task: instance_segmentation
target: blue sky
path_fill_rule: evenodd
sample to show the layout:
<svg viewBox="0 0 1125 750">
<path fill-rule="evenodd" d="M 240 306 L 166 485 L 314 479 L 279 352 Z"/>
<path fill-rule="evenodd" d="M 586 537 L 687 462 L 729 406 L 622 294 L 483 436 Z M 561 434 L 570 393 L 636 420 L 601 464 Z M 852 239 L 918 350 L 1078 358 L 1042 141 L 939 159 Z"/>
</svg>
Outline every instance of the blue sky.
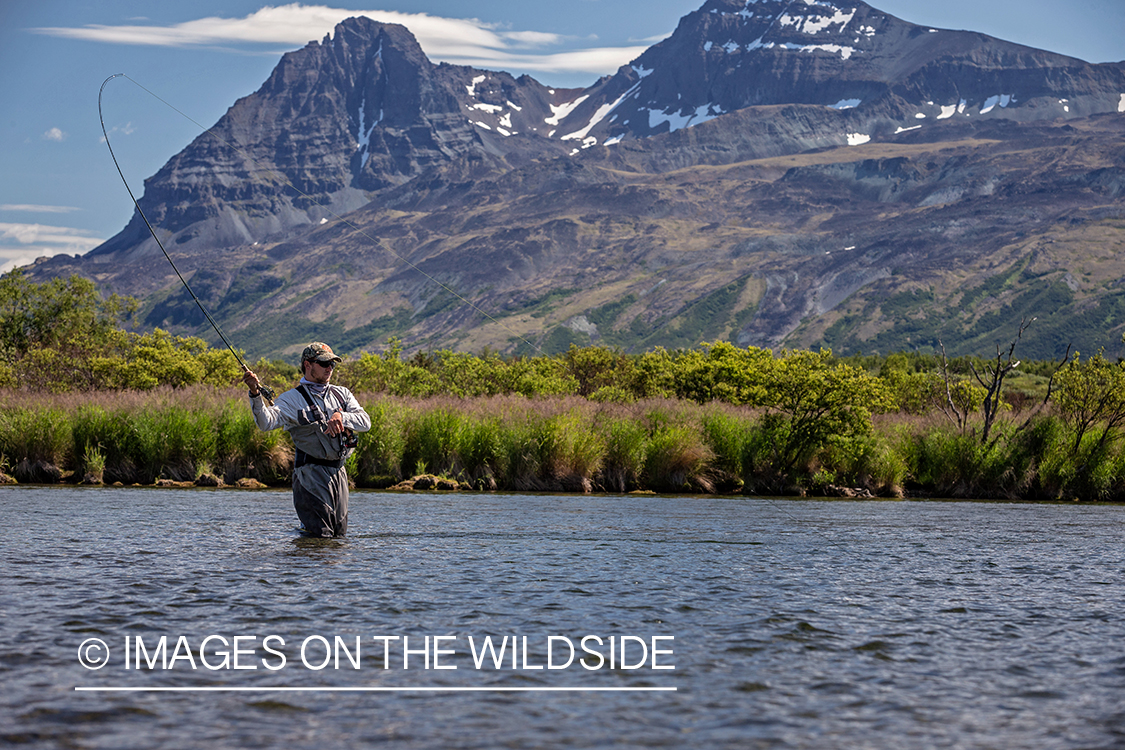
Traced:
<svg viewBox="0 0 1125 750">
<path fill-rule="evenodd" d="M 180 3 L 125 0 L 0 0 L 0 246 L 0 272 L 45 254 L 86 252 L 121 229 L 133 212 L 102 139 L 97 107 L 99 87 L 110 74 L 125 73 L 204 126 L 211 126 L 236 99 L 257 90 L 283 53 L 323 37 L 338 20 L 360 13 L 409 26 L 432 60 L 529 74 L 548 85 L 582 87 L 611 72 L 674 30 L 679 18 L 702 5 L 703 0 L 555 0 L 547 4 L 522 0 L 404 0 L 277 4 L 232 0 Z M 1125 0 L 874 0 L 869 4 L 906 20 L 939 28 L 972 30 L 1096 62 L 1125 60 Z M 123 79 L 108 84 L 104 102 L 107 128 L 125 175 L 138 196 L 145 180 L 200 132 L 200 128 Z"/>
</svg>

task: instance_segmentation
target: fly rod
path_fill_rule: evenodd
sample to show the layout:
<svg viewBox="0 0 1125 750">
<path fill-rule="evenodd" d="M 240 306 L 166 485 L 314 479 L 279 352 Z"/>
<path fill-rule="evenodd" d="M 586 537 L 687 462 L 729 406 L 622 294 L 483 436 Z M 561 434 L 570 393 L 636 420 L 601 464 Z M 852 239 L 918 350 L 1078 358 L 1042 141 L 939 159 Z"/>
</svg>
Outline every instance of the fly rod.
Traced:
<svg viewBox="0 0 1125 750">
<path fill-rule="evenodd" d="M 233 355 L 244 372 L 249 372 L 249 368 L 232 345 L 218 324 L 191 288 L 166 249 L 141 208 L 127 181 L 117 160 L 111 145 L 106 128 L 102 111 L 102 95 L 106 86 L 111 80 L 125 74 L 119 73 L 110 76 L 104 80 L 99 91 L 98 102 L 99 117 L 104 138 L 114 164 L 138 213 L 146 225 L 149 231 L 185 288 L 207 320 Z M 259 390 L 268 403 L 272 404 L 274 396 L 273 390 L 261 384 Z"/>
</svg>

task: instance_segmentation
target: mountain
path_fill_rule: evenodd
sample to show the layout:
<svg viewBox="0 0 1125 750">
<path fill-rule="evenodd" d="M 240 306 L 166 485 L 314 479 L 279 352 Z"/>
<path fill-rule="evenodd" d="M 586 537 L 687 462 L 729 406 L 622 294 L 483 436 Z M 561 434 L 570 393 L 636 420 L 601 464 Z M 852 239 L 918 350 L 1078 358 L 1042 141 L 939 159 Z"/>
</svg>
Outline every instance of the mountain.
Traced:
<svg viewBox="0 0 1125 750">
<path fill-rule="evenodd" d="M 380 24 L 365 18 L 354 18 L 337 26 L 335 34 L 284 57 L 258 92 L 237 102 L 210 131 L 200 136 L 147 181 L 141 205 L 149 220 L 169 234 L 169 244 L 186 253 L 265 240 L 366 205 L 380 189 L 401 184 L 437 165 L 459 160 L 497 160 L 500 164 L 543 155 L 542 143 L 531 149 L 523 140 L 507 141 L 501 123 L 519 129 L 550 116 L 551 91 L 529 78 L 430 63 L 409 31 L 402 26 Z M 90 253 L 90 259 L 161 255 L 139 215 L 122 232 Z M 495 136 L 476 123 L 491 121 Z"/>
<path fill-rule="evenodd" d="M 215 317 L 252 356 L 290 352 L 316 337 L 347 351 L 376 349 L 392 334 L 412 347 L 554 351 L 575 343 L 601 342 L 632 350 L 726 338 L 743 345 L 831 346 L 842 352 L 933 348 L 940 338 L 952 353 L 984 352 L 1027 317 L 1039 316 L 1027 356 L 1050 356 L 1073 341 L 1085 350 L 1115 343 L 1125 322 L 1119 253 L 1125 243 L 1125 64 L 1093 64 L 975 34 L 915 26 L 859 2 L 709 0 L 664 40 L 618 71 L 581 90 L 551 89 L 529 77 L 429 62 L 407 28 L 350 18 L 322 40 L 285 55 L 269 79 L 147 181 L 141 205 Z M 33 278 L 78 272 L 145 301 L 145 324 L 210 335 L 206 324 L 136 215 L 122 232 L 84 257 L 55 257 L 33 266 Z"/>
<path fill-rule="evenodd" d="M 631 137 L 645 137 L 696 125 L 730 112 L 763 105 L 806 104 L 863 111 L 864 135 L 892 134 L 895 130 L 956 115 L 1031 120 L 1080 116 L 1117 110 L 1123 73 L 1120 66 L 1102 66 L 997 40 L 978 33 L 932 29 L 907 23 L 862 3 L 839 3 L 804 0 L 709 0 L 703 7 L 682 19 L 674 35 L 649 49 L 617 74 L 584 91 L 558 129 L 564 139 L 605 143 Z M 824 141 L 817 145 L 846 145 L 838 133 L 834 142 Z"/>
</svg>

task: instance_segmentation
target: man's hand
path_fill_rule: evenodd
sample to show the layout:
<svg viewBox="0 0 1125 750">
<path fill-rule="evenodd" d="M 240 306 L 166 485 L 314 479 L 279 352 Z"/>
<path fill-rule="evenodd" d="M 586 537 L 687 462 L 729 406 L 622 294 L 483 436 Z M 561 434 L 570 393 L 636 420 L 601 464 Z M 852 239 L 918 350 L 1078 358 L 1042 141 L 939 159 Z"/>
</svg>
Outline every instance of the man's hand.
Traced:
<svg viewBox="0 0 1125 750">
<path fill-rule="evenodd" d="M 251 397 L 255 397 L 259 395 L 261 386 L 257 375 L 251 370 L 247 369 L 244 374 L 242 379 L 244 383 L 248 387 Z"/>
<path fill-rule="evenodd" d="M 326 421 L 325 433 L 329 436 L 336 436 L 344 433 L 345 429 L 343 424 L 342 413 L 339 409 Z"/>
</svg>

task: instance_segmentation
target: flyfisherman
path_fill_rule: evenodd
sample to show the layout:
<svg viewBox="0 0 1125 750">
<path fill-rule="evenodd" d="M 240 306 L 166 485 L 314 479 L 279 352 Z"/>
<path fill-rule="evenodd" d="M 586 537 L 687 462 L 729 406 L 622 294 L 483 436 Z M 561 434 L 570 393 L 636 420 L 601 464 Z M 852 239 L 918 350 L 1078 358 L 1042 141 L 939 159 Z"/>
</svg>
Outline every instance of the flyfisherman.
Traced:
<svg viewBox="0 0 1125 750">
<path fill-rule="evenodd" d="M 328 384 L 335 367 L 341 360 L 325 343 L 313 342 L 304 349 L 301 362 L 302 377 L 297 387 L 279 395 L 275 405 L 267 405 L 262 397 L 260 382 L 255 373 L 247 369 L 242 381 L 248 386 L 255 423 L 264 431 L 283 428 L 289 432 L 296 448 L 292 486 L 295 509 L 307 535 L 321 537 L 340 537 L 346 535 L 348 516 L 348 478 L 344 466 L 345 460 L 355 448 L 355 432 L 367 432 L 371 426 L 370 417 L 347 388 Z"/>
</svg>

